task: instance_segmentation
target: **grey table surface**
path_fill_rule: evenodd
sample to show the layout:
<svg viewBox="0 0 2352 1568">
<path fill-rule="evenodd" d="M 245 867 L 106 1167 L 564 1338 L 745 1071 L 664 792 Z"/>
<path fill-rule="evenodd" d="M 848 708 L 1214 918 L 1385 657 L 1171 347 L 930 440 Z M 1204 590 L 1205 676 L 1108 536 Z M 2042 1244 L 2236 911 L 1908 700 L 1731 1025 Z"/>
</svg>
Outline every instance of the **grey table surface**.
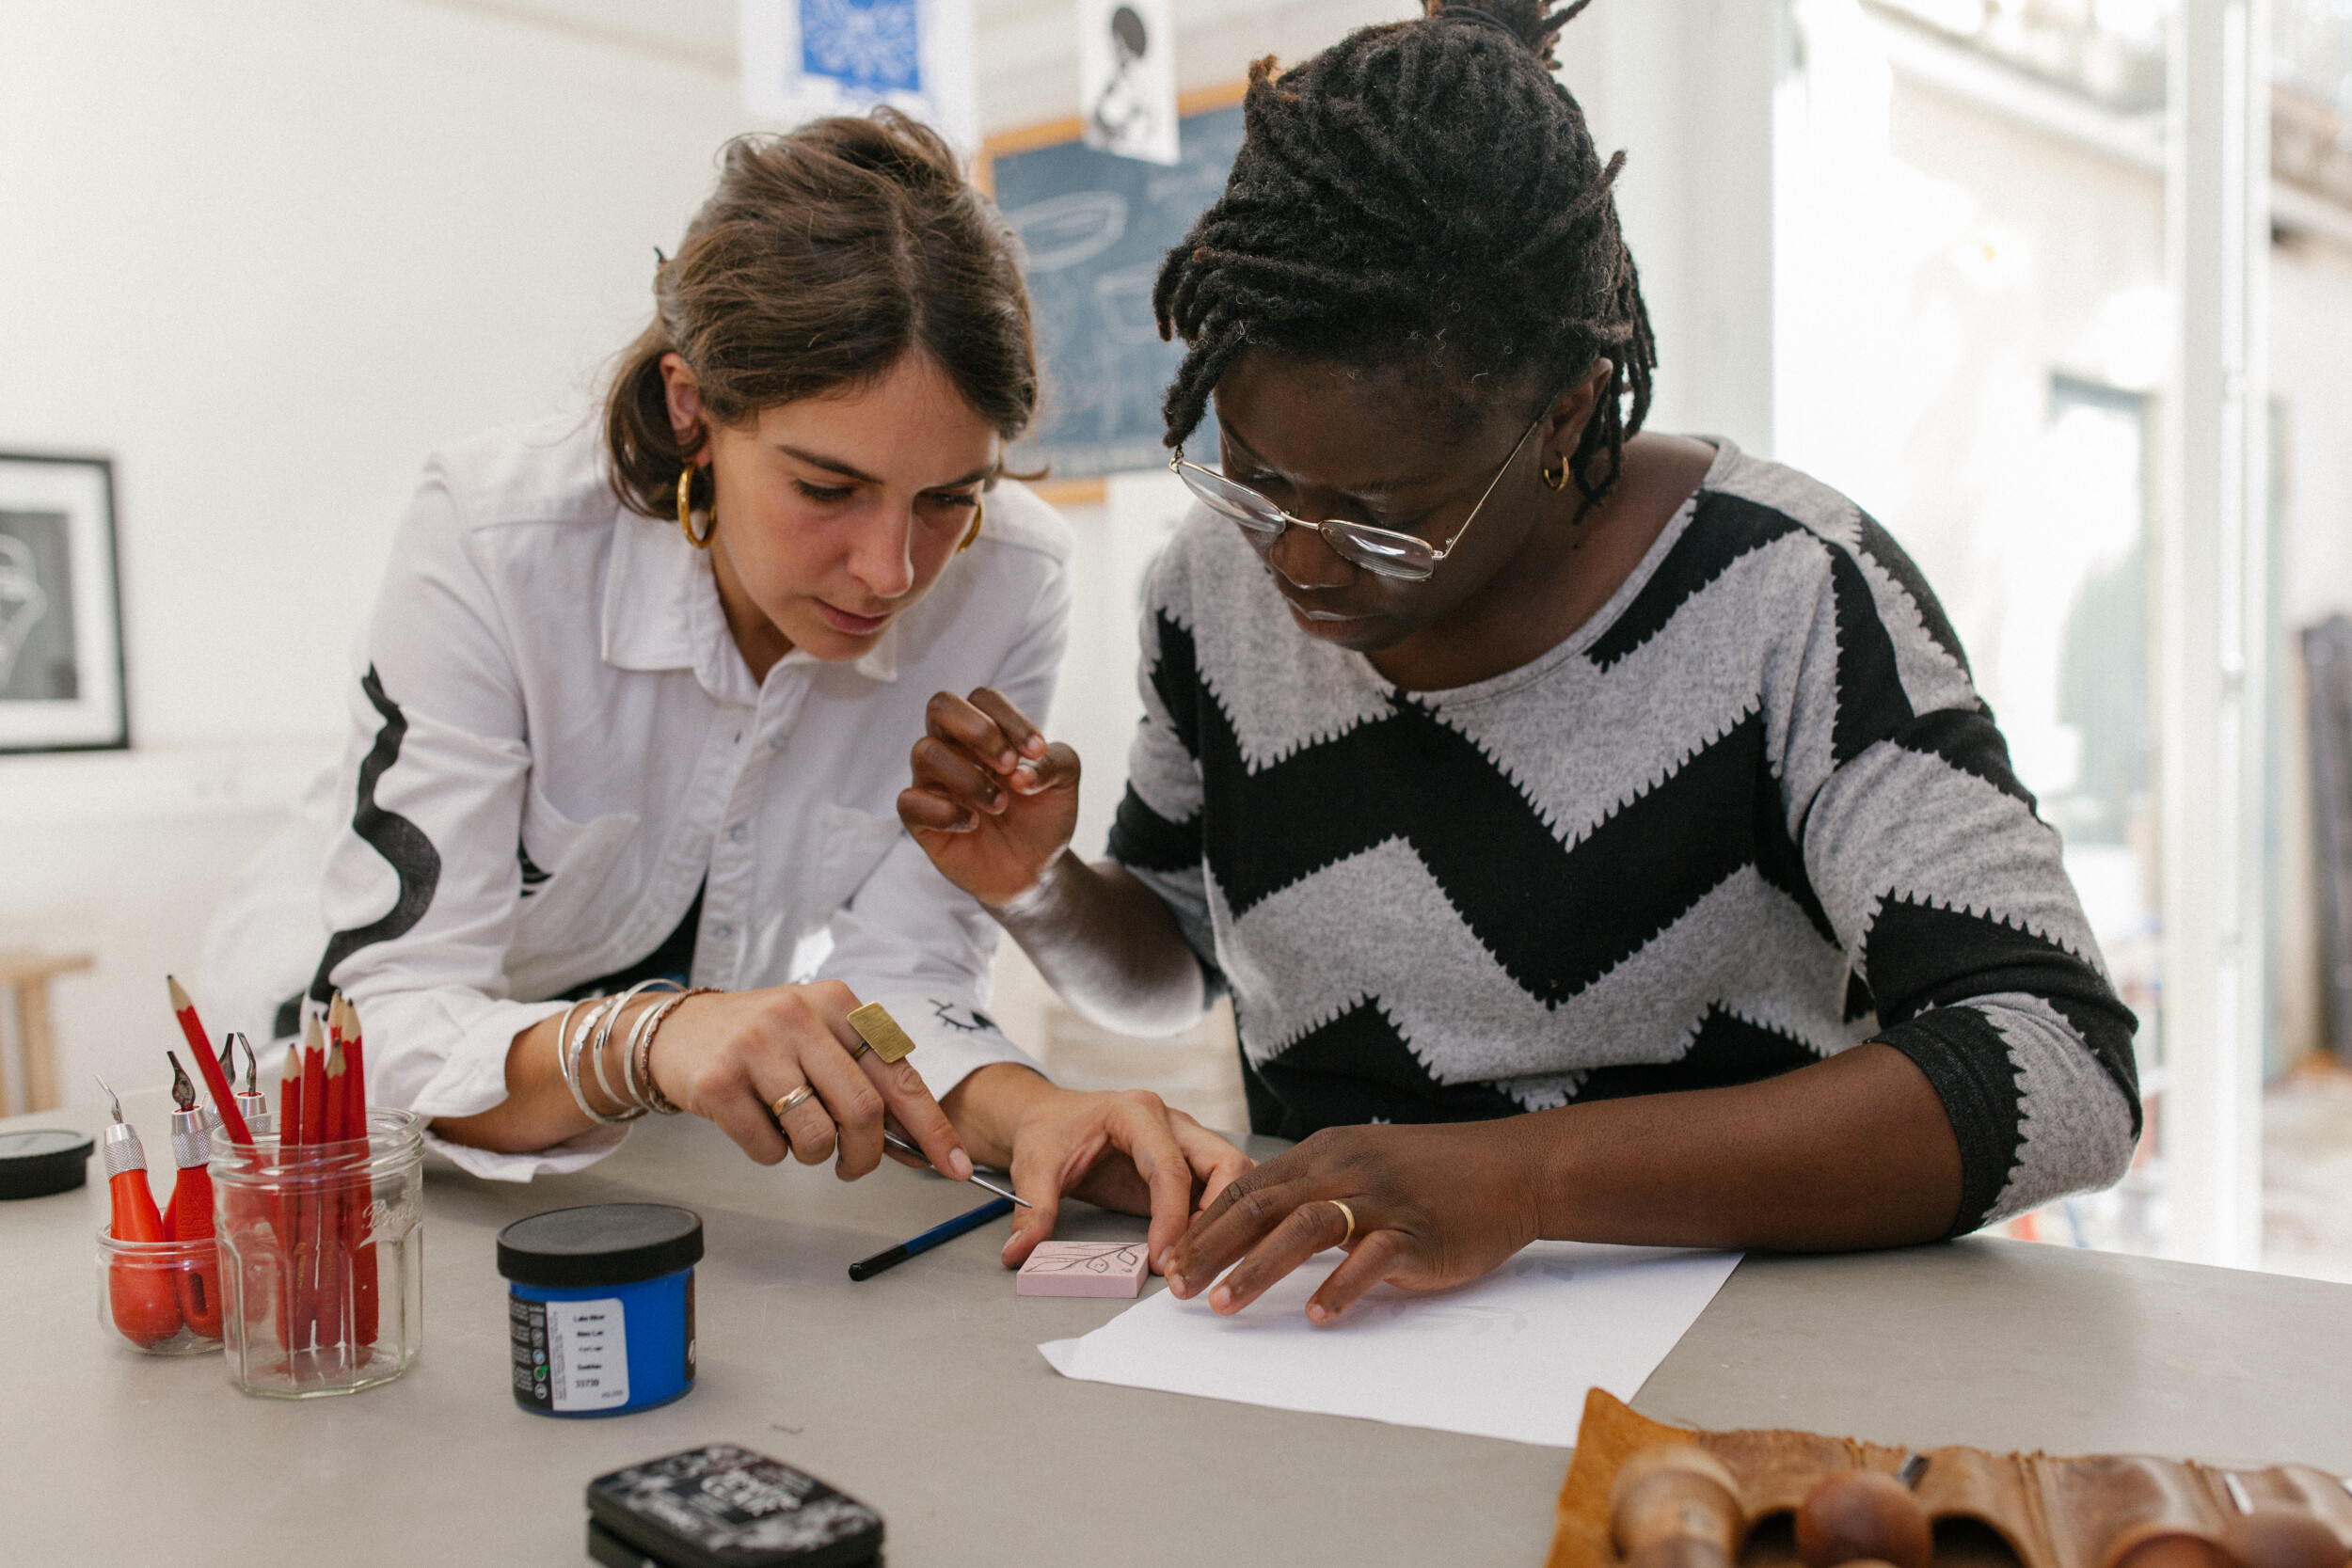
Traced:
<svg viewBox="0 0 2352 1568">
<path fill-rule="evenodd" d="M 356 1396 L 294 1403 L 240 1397 L 217 1357 L 146 1358 L 101 1338 L 93 1235 L 107 1218 L 103 1185 L 0 1208 L 0 1560 L 27 1563 L 576 1564 L 583 1560 L 583 1485 L 600 1472 L 707 1441 L 733 1440 L 802 1466 L 880 1509 L 892 1565 L 1203 1562 L 1534 1564 L 1542 1560 L 1568 1450 L 1063 1380 L 1033 1347 L 1100 1325 L 1126 1302 L 1020 1298 L 995 1259 L 1006 1221 L 854 1286 L 846 1265 L 957 1212 L 983 1195 L 895 1165 L 850 1185 L 821 1170 L 753 1166 L 707 1124 L 683 1119 L 643 1126 L 619 1153 L 580 1176 L 503 1186 L 440 1170 L 427 1175 L 423 1356 L 405 1380 Z M 2234 1463 L 2297 1461 L 2352 1473 L 2352 1287 L 1991 1240 L 1872 1255 L 1746 1260 L 1634 1402 L 1647 1415 L 1713 1427 L 1787 1425 L 1909 1444 L 2161 1453 Z M 621 1199 L 679 1201 L 704 1215 L 708 1251 L 697 1275 L 700 1381 L 690 1397 L 660 1410 L 595 1421 L 525 1414 L 508 1394 L 504 1287 L 492 1263 L 498 1228 L 550 1207 Z M 1139 1238 L 1142 1222 L 1077 1206 L 1064 1216 L 1063 1236 Z M 168 1149 L 162 1095 L 125 1100 L 151 1153 Z M 0 1121 L 97 1129 L 98 1113 L 66 1111 Z"/>
</svg>

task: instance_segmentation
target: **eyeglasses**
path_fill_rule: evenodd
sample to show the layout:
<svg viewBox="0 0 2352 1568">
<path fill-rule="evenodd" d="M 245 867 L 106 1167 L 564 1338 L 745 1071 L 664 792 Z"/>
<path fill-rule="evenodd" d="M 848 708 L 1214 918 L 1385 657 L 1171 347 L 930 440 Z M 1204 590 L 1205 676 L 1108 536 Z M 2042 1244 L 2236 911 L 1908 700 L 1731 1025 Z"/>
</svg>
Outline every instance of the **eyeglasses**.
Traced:
<svg viewBox="0 0 2352 1568">
<path fill-rule="evenodd" d="M 1264 539 L 1269 546 L 1291 526 L 1315 530 L 1337 555 L 1376 574 L 1405 580 L 1424 580 L 1433 574 L 1435 566 L 1450 555 L 1546 416 L 1539 413 L 1498 469 L 1468 516 L 1441 546 L 1415 535 L 1341 519 L 1309 520 L 1293 515 L 1259 492 L 1204 467 L 1185 461 L 1179 446 L 1168 465 L 1192 493 L 1211 508 Z"/>
</svg>

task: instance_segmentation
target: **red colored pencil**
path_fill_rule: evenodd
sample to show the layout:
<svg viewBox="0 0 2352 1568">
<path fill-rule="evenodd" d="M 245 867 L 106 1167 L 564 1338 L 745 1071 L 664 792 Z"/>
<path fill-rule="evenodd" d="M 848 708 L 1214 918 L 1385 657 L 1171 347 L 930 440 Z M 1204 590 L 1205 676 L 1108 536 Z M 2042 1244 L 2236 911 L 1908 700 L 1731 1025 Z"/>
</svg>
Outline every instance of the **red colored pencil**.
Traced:
<svg viewBox="0 0 2352 1568">
<path fill-rule="evenodd" d="M 317 1150 L 325 1140 L 326 1103 L 326 1056 L 321 1021 L 314 1013 L 308 1021 L 302 1045 L 302 1117 L 300 1141 L 304 1150 L 300 1184 L 303 1190 L 300 1239 L 300 1265 L 297 1273 L 296 1347 L 306 1349 L 320 1341 L 321 1272 L 323 1261 L 325 1208 Z"/>
<path fill-rule="evenodd" d="M 167 975 L 174 1013 L 197 1060 L 229 1138 L 241 1148 L 252 1148 L 251 1133 L 236 1103 L 235 1098 L 209 1047 L 205 1032 L 190 997 L 174 976 Z"/>
<path fill-rule="evenodd" d="M 331 1151 L 331 1164 L 322 1173 L 317 1307 L 320 1348 L 342 1351 L 350 1341 L 347 1322 L 349 1252 L 345 1231 L 343 1180 L 341 1175 L 348 1133 L 348 1099 L 344 1085 L 348 1070 L 340 1041 L 329 1048 L 325 1069 L 326 1098 L 322 1142 Z"/>
<path fill-rule="evenodd" d="M 298 1275 L 301 1202 L 288 1177 L 288 1149 L 299 1144 L 302 1112 L 301 1053 L 298 1046 L 289 1046 L 281 1068 L 280 1104 L 278 1120 L 279 1148 L 277 1202 L 274 1216 L 282 1260 L 277 1272 L 278 1335 L 282 1347 L 291 1351 L 295 1343 L 294 1323 L 296 1306 L 294 1284 Z"/>
<path fill-rule="evenodd" d="M 355 1341 L 363 1350 L 374 1341 L 378 1328 L 378 1272 L 372 1225 L 373 1181 L 364 1175 L 355 1191 L 349 1227 L 353 1255 L 353 1315 Z M 355 1006 L 340 995 L 347 1065 L 347 1091 L 351 1100 L 350 1136 L 362 1141 L 359 1154 L 363 1174 L 372 1154 L 368 1118 L 362 1028 Z"/>
</svg>

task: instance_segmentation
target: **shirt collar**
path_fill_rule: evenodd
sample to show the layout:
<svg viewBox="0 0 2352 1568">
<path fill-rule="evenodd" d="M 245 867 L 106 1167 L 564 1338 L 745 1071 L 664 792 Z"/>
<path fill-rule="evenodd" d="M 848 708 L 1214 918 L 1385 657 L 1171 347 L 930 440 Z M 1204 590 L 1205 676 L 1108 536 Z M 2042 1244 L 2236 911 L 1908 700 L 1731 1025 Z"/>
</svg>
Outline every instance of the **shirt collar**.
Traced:
<svg viewBox="0 0 2352 1568">
<path fill-rule="evenodd" d="M 750 676 L 726 627 L 708 552 L 689 545 L 675 526 L 620 508 L 609 554 L 602 607 L 602 658 L 613 668 L 636 671 L 693 670 L 706 689 L 720 698 L 744 701 Z M 870 651 L 847 667 L 878 683 L 896 682 L 900 627 L 896 619 Z M 822 662 L 796 646 L 779 665 Z"/>
</svg>

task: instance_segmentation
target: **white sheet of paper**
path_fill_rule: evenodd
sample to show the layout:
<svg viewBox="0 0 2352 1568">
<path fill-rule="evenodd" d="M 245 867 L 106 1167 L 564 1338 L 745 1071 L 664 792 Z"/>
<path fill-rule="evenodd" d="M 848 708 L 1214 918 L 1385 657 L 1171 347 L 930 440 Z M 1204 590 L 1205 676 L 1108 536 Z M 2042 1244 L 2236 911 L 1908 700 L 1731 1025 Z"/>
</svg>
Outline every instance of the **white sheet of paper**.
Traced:
<svg viewBox="0 0 2352 1568">
<path fill-rule="evenodd" d="M 1532 1244 L 1493 1274 L 1454 1291 L 1418 1295 L 1378 1286 L 1336 1323 L 1316 1326 L 1303 1315 L 1307 1300 L 1342 1259 L 1337 1249 L 1317 1256 L 1233 1318 L 1218 1317 L 1201 1296 L 1183 1302 L 1162 1290 L 1087 1336 L 1040 1345 L 1048 1362 L 1068 1377 L 1562 1447 L 1573 1446 L 1587 1390 L 1597 1386 L 1629 1402 L 1716 1293 L 1740 1260 L 1740 1254 L 1544 1242 Z"/>
</svg>

